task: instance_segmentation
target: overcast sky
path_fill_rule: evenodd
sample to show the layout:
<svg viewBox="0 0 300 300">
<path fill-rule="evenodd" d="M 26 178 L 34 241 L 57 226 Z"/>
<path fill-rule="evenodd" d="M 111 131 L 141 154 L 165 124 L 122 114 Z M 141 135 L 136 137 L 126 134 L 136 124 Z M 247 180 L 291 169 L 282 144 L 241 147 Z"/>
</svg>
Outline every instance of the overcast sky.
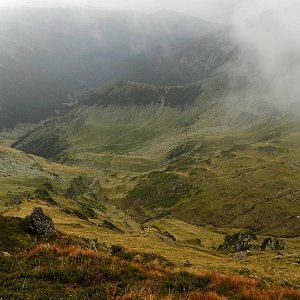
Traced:
<svg viewBox="0 0 300 300">
<path fill-rule="evenodd" d="M 9 7 L 20 7 L 24 6 L 43 7 L 72 6 L 84 6 L 95 7 L 107 10 L 132 10 L 144 12 L 152 12 L 164 9 L 177 11 L 215 21 L 216 22 L 230 21 L 234 17 L 241 16 L 246 18 L 256 14 L 259 12 L 273 8 L 279 5 L 289 5 L 299 2 L 299 0 L 218 0 L 0 0 L 0 6 Z"/>
</svg>

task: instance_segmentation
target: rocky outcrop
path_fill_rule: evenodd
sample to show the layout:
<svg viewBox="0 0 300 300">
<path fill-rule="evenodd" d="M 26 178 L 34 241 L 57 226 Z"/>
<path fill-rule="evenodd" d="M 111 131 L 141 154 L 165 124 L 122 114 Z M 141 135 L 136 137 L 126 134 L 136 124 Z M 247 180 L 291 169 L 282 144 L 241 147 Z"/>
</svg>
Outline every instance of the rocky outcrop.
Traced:
<svg viewBox="0 0 300 300">
<path fill-rule="evenodd" d="M 147 227 L 142 227 L 142 234 L 148 236 L 153 236 L 167 243 L 171 243 L 172 244 L 176 242 L 176 238 L 174 235 L 167 231 L 161 231 L 158 227 L 154 226 L 145 226 Z"/>
<path fill-rule="evenodd" d="M 171 232 L 165 231 L 163 234 L 164 236 L 174 242 L 176 241 L 176 240 L 175 236 L 170 233 Z"/>
<path fill-rule="evenodd" d="M 37 188 L 32 195 L 28 195 L 27 198 L 29 200 L 37 199 L 40 200 L 47 202 L 48 204 L 58 206 L 58 204 L 51 196 L 48 191 L 44 188 Z"/>
<path fill-rule="evenodd" d="M 50 237 L 54 236 L 58 233 L 55 229 L 53 220 L 49 217 L 45 215 L 41 207 L 36 207 L 35 209 L 34 207 L 32 214 L 23 221 L 23 226 L 25 230 L 31 233 L 39 236 Z"/>
<path fill-rule="evenodd" d="M 49 182 L 45 182 L 43 185 L 43 188 L 48 191 L 53 193 L 57 194 L 56 190 L 54 188 Z"/>
<path fill-rule="evenodd" d="M 71 186 L 66 190 L 65 197 L 69 199 L 73 199 L 75 198 L 77 194 L 75 188 L 72 186 Z"/>
<path fill-rule="evenodd" d="M 186 260 L 182 262 L 182 266 L 185 267 L 191 267 L 192 266 L 192 262 L 191 264 L 189 260 Z"/>
<path fill-rule="evenodd" d="M 285 242 L 279 239 L 270 237 L 269 238 L 265 238 L 261 246 L 261 250 L 266 251 L 270 250 L 273 251 L 280 251 L 285 250 L 285 246 L 286 246 Z"/>
<path fill-rule="evenodd" d="M 256 236 L 253 232 L 249 231 L 244 233 L 237 233 L 230 235 L 225 236 L 224 244 L 220 245 L 219 250 L 224 250 L 230 252 L 238 252 L 250 250 L 267 251 L 280 251 L 285 250 L 286 245 L 284 241 L 273 237 L 269 237 L 264 239 L 260 245 Z"/>
<path fill-rule="evenodd" d="M 167 87 L 161 86 L 159 87 L 147 84 L 127 81 L 112 81 L 97 89 L 84 100 L 85 104 L 90 105 L 97 105 L 105 107 L 112 106 L 112 105 L 121 107 L 132 106 L 137 106 L 142 107 L 150 105 L 164 105 L 179 109 L 183 109 L 193 104 L 199 96 L 203 93 L 203 89 L 201 83 L 198 82 L 181 86 L 175 86 Z"/>
<path fill-rule="evenodd" d="M 225 238 L 224 243 L 218 248 L 221 250 L 225 250 L 237 252 L 240 251 L 246 251 L 251 249 L 257 247 L 256 242 L 257 242 L 257 238 L 255 234 L 254 233 L 249 231 L 249 232 L 240 233 L 236 233 L 232 235 L 229 235 L 225 236 Z"/>
<path fill-rule="evenodd" d="M 120 229 L 114 224 L 110 221 L 108 220 L 104 220 L 101 225 L 98 226 L 100 226 L 110 230 L 112 230 L 120 233 L 124 233 L 125 232 Z"/>
</svg>

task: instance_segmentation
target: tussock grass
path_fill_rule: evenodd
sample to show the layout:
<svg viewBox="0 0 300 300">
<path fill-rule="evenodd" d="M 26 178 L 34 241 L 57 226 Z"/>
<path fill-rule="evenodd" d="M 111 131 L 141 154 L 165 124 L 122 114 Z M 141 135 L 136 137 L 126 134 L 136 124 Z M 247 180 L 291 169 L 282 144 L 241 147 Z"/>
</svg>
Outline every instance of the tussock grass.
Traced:
<svg viewBox="0 0 300 300">
<path fill-rule="evenodd" d="M 12 257 L 0 257 L 0 289 L 2 299 L 114 299 L 157 299 L 223 300 L 227 299 L 280 300 L 286 299 L 293 300 L 299 299 L 300 291 L 280 287 L 267 287 L 261 280 L 238 276 L 222 275 L 224 274 L 180 271 L 175 268 L 159 255 L 134 252 L 129 252 L 122 248 L 110 254 L 94 251 L 71 245 L 61 246 L 53 244 L 40 244 L 27 251 L 18 252 Z"/>
</svg>

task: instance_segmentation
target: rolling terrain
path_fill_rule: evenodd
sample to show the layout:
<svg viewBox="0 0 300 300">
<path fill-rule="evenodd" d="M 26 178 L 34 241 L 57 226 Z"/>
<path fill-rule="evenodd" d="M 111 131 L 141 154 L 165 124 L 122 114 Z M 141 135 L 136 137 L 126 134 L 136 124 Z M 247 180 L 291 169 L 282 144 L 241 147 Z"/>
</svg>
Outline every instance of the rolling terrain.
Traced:
<svg viewBox="0 0 300 300">
<path fill-rule="evenodd" d="M 232 26 L 220 26 L 178 13 L 166 11 L 149 14 L 127 12 L 105 12 L 92 9 L 0 9 L 0 41 L 4 46 L 0 51 L 0 299 L 99 299 L 280 300 L 299 300 L 300 274 L 300 165 L 298 79 L 299 60 L 297 40 L 286 50 L 275 38 L 291 37 L 284 24 L 275 20 L 284 16 L 271 11 L 246 21 L 240 32 Z M 271 27 L 278 35 L 268 39 Z"/>
<path fill-rule="evenodd" d="M 299 298 L 299 291 L 286 286 L 282 287 L 271 285 L 266 280 L 255 277 L 246 277 L 240 274 L 249 274 L 250 270 L 244 268 L 237 274 L 225 275 L 215 272 L 207 272 L 197 268 L 179 267 L 159 254 L 132 250 L 115 244 L 110 247 L 104 243 L 93 244 L 93 248 L 88 247 L 88 241 L 60 234 L 50 238 L 33 236 L 26 233 L 24 221 L 17 218 L 9 218 L 0 216 L 0 226 L 1 230 L 0 243 L 0 268 L 1 298 L 6 299 L 30 299 L 35 298 L 58 299 L 162 299 L 198 299 L 221 300 L 236 298 L 241 299 L 247 298 L 258 299 L 286 299 L 293 300 Z M 95 245 L 102 248 L 97 249 Z"/>
<path fill-rule="evenodd" d="M 68 165 L 78 165 L 101 170 L 103 178 L 107 181 L 107 196 L 110 201 L 129 212 L 139 223 L 163 213 L 169 214 L 195 225 L 211 225 L 219 227 L 246 228 L 260 233 L 289 237 L 299 236 L 299 149 L 296 138 L 299 127 L 297 115 L 287 111 L 283 112 L 269 101 L 267 91 L 257 91 L 248 83 L 234 83 L 224 75 L 219 76 L 190 85 L 167 88 L 127 82 L 114 82 L 94 91 L 83 103 L 79 104 L 61 118 L 34 130 L 16 143 L 15 147 L 36 155 L 40 155 Z"/>
<path fill-rule="evenodd" d="M 105 276 L 99 275 L 96 285 L 105 285 L 114 291 L 107 299 L 124 296 L 131 290 L 132 295 L 137 294 L 144 298 L 152 293 L 154 298 L 161 299 L 166 294 L 163 286 L 160 292 L 152 286 L 151 275 L 157 267 L 165 274 L 156 284 L 174 272 L 178 272 L 178 287 L 172 276 L 169 288 L 175 300 L 178 296 L 188 299 L 188 293 L 201 291 L 204 287 L 196 285 L 192 287 L 190 279 L 186 282 L 183 276 L 213 276 L 217 280 L 237 280 L 239 288 L 248 280 L 256 282 L 257 292 L 246 284 L 245 288 L 236 289 L 233 284 L 224 289 L 222 284 L 219 289 L 217 281 L 205 289 L 205 293 L 215 293 L 213 297 L 230 297 L 234 295 L 252 293 L 253 298 L 262 293 L 266 299 L 272 299 L 274 294 L 286 295 L 286 299 L 297 299 L 297 292 L 288 288 L 278 288 L 279 285 L 299 286 L 298 260 L 299 246 L 299 238 L 288 238 L 282 239 L 286 244 L 284 252 L 251 250 L 244 254 L 236 253 L 227 254 L 218 249 L 227 234 L 231 234 L 239 230 L 232 228 L 217 228 L 211 225 L 199 226 L 187 223 L 172 215 L 163 213 L 140 223 L 125 210 L 113 204 L 113 196 L 117 197 L 121 185 L 128 180 L 130 172 L 120 175 L 109 173 L 100 174 L 91 168 L 61 165 L 1 145 L 1 171 L 5 170 L 7 174 L 1 174 L 1 192 L 0 196 L 1 210 L 0 223 L 2 235 L 0 241 L 0 257 L 2 268 L 0 272 L 0 280 L 11 281 L 10 286 L 0 286 L 4 299 L 38 295 L 44 291 L 36 282 L 66 286 L 70 294 L 79 293 L 92 300 L 98 292 L 89 285 L 83 284 L 80 278 L 89 278 L 84 268 L 92 269 L 103 260 L 107 267 L 107 254 L 114 249 L 123 249 L 116 252 L 117 261 L 111 261 Z M 51 217 L 59 234 L 59 239 L 39 237 L 26 233 L 21 225 L 37 206 L 43 209 L 46 215 Z M 149 290 L 143 292 L 136 286 L 130 286 L 131 276 L 126 266 L 129 264 L 139 268 L 148 261 L 138 259 L 150 256 L 152 261 L 157 259 L 157 265 L 150 264 L 144 272 L 149 272 Z M 123 260 L 125 265 L 121 273 L 130 289 L 124 289 L 120 281 L 120 274 L 117 282 L 107 273 L 123 265 Z M 11 288 L 19 285 L 18 273 L 27 278 L 22 290 Z M 60 289 L 53 289 L 49 287 L 47 295 L 53 297 L 61 297 L 66 294 L 58 294 Z M 258 235 L 259 242 L 263 241 L 268 236 Z M 3 273 L 8 265 L 10 272 Z M 35 266 L 33 271 L 25 266 Z M 62 256 L 64 264 L 59 266 Z M 37 264 L 43 259 L 42 267 Z M 13 171 L 17 165 L 18 174 Z M 118 291 L 114 290 L 115 283 L 118 287 Z M 153 171 L 149 177 L 155 178 Z M 161 268 L 166 262 L 166 270 Z M 21 266 L 23 272 L 16 270 Z M 104 297 L 105 292 L 98 290 Z"/>
</svg>

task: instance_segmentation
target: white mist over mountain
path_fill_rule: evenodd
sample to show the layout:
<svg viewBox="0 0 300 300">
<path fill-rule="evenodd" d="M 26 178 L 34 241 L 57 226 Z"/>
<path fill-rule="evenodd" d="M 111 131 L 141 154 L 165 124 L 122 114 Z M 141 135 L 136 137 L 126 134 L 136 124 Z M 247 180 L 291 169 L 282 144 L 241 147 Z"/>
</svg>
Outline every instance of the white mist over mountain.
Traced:
<svg viewBox="0 0 300 300">
<path fill-rule="evenodd" d="M 245 57 L 249 58 L 266 82 L 280 99 L 299 99 L 300 61 L 300 44 L 299 40 L 300 32 L 300 0 L 294 0 L 184 0 L 97 0 L 0 0 L 0 7 L 38 7 L 42 8 L 57 7 L 72 7 L 76 6 L 94 8 L 101 10 L 128 10 L 146 13 L 152 13 L 162 10 L 176 11 L 190 15 L 196 16 L 202 19 L 221 24 L 233 24 L 236 41 L 242 49 L 251 49 L 252 52 L 246 51 Z M 94 32 L 93 21 L 80 17 L 73 21 L 84 22 L 87 27 L 90 23 L 91 32 L 101 40 L 101 32 L 98 30 Z M 143 27 L 136 26 L 140 37 L 148 36 L 159 28 L 151 25 L 147 30 Z M 132 44 L 134 49 L 142 49 L 143 38 L 139 38 L 137 44 Z M 140 24 L 139 19 L 144 17 L 139 14 L 135 23 Z"/>
<path fill-rule="evenodd" d="M 300 1 L 296 0 L 285 0 L 284 2 L 279 0 L 184 0 L 186 1 L 178 0 L 0 0 L 0 6 L 5 7 L 68 7 L 72 6 L 91 7 L 106 10 L 131 10 L 149 13 L 161 10 L 172 10 L 188 14 L 212 21 L 219 23 L 229 23 L 237 19 L 251 17 L 266 10 L 281 6 L 286 6 L 296 4 Z"/>
<path fill-rule="evenodd" d="M 248 51 L 248 58 L 250 58 L 259 72 L 259 78 L 263 79 L 266 86 L 272 92 L 274 97 L 273 102 L 279 102 L 279 104 L 293 103 L 300 104 L 300 90 L 299 86 L 300 74 L 300 42 L 298 37 L 300 36 L 300 23 L 299 19 L 300 11 L 300 4 L 296 5 L 285 6 L 269 9 L 264 12 L 246 20 L 241 20 L 240 16 L 236 15 L 234 27 L 237 41 L 243 49 L 251 49 L 251 52 Z"/>
</svg>

